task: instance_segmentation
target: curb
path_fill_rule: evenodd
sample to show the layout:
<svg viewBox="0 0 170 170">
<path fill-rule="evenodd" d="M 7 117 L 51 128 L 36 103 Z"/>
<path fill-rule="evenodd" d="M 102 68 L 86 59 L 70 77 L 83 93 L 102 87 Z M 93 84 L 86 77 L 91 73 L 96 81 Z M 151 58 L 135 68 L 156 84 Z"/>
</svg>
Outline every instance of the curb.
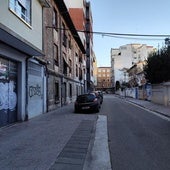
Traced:
<svg viewBox="0 0 170 170">
<path fill-rule="evenodd" d="M 101 115 L 99 115 L 98 118 L 96 126 L 96 131 L 94 141 L 89 144 L 91 145 L 90 148 L 91 148 L 88 153 L 86 159 L 83 170 L 100 170 L 112 170 L 111 166 L 110 155 L 108 143 L 108 139 L 107 122 L 107 116 Z"/>
<path fill-rule="evenodd" d="M 150 111 L 155 112 L 159 114 L 168 118 L 170 118 L 170 115 L 168 115 L 162 112 L 152 109 L 149 108 L 135 102 L 131 101 L 127 99 L 126 102 L 132 103 L 136 105 L 146 109 Z"/>
</svg>

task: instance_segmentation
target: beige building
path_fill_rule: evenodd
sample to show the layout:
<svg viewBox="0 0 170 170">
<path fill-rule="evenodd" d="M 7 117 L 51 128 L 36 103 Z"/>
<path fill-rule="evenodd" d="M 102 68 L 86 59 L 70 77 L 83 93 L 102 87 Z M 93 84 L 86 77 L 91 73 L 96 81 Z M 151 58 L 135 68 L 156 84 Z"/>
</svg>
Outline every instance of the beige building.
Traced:
<svg viewBox="0 0 170 170">
<path fill-rule="evenodd" d="M 43 10 L 50 5 L 44 0 L 36 0 L 32 1 L 20 0 L 1 0 L 0 3 L 0 57 L 0 123 L 0 127 L 19 121 L 27 120 L 27 119 L 38 115 L 47 112 L 46 97 L 46 77 L 44 64 L 38 62 L 34 59 L 38 55 L 40 59 L 44 55 L 43 46 L 43 27 L 42 29 L 43 21 Z"/>
<path fill-rule="evenodd" d="M 111 79 L 111 67 L 98 67 L 97 70 L 97 85 L 96 89 L 99 90 L 104 90 L 104 91 L 112 88 Z"/>
<path fill-rule="evenodd" d="M 75 101 L 76 96 L 85 92 L 86 66 L 86 50 L 69 14 L 66 6 L 63 0 L 5 0 L 1 0 L 0 4 L 0 9 L 1 13 L 0 18 L 0 116 L 0 127 L 19 121 L 23 121 L 57 108 L 63 105 Z"/>
</svg>

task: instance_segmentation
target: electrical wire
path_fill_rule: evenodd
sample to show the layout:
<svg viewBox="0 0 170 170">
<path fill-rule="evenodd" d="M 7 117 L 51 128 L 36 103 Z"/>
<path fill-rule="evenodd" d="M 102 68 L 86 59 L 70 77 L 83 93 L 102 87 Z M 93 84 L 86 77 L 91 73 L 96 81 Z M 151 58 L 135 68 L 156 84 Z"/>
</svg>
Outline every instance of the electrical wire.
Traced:
<svg viewBox="0 0 170 170">
<path fill-rule="evenodd" d="M 121 36 L 107 35 L 102 35 L 102 37 L 106 37 L 105 36 L 113 38 L 112 37 L 114 38 L 125 39 L 137 40 L 141 40 L 154 41 L 162 41 L 166 39 L 161 38 L 163 39 L 153 38 L 145 38 L 133 37 Z"/>
<path fill-rule="evenodd" d="M 130 39 L 142 40 L 155 41 L 162 41 L 166 39 L 168 37 L 170 37 L 170 35 L 166 34 L 143 34 L 127 33 L 122 33 L 108 32 L 92 31 L 81 30 L 77 30 L 75 31 L 80 32 L 88 34 L 92 34 L 101 35 L 103 37 L 111 37 L 115 38 Z M 62 30 L 69 30 L 71 29 L 63 28 L 56 28 L 55 26 L 55 29 Z M 161 37 L 159 40 L 158 37 Z M 142 37 L 144 38 L 141 38 Z"/>
<path fill-rule="evenodd" d="M 127 36 L 130 37 L 128 36 L 133 37 L 135 36 L 136 37 L 170 37 L 170 35 L 166 34 L 136 34 L 132 33 L 134 34 L 125 33 L 121 33 L 107 32 L 101 32 L 91 31 L 77 30 L 77 32 L 81 32 L 94 34 L 98 34 L 106 36 L 110 35 L 117 36 Z"/>
</svg>

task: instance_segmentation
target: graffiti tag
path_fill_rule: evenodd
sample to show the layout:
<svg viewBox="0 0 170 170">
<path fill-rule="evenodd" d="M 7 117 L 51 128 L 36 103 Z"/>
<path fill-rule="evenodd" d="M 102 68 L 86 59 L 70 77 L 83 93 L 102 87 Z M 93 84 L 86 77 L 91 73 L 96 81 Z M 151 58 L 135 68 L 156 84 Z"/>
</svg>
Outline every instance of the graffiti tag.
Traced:
<svg viewBox="0 0 170 170">
<path fill-rule="evenodd" d="M 17 95 L 14 91 L 15 87 L 14 83 L 15 84 L 13 81 L 8 82 L 10 83 L 0 83 L 0 110 L 4 109 L 6 110 L 8 109 L 12 111 L 16 108 L 17 100 Z"/>
<path fill-rule="evenodd" d="M 41 96 L 41 88 L 38 84 L 35 86 L 29 86 L 29 97 L 37 96 Z"/>
</svg>

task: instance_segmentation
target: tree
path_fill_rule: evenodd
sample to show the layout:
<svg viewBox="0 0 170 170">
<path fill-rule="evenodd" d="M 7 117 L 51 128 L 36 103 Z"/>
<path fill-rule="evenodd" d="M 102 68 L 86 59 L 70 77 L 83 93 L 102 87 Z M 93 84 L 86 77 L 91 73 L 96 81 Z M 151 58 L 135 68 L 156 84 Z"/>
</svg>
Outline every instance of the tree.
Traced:
<svg viewBox="0 0 170 170">
<path fill-rule="evenodd" d="M 119 90 L 121 86 L 120 87 L 120 82 L 118 81 L 116 81 L 116 91 Z"/>
<path fill-rule="evenodd" d="M 146 78 L 150 83 L 155 84 L 161 83 L 163 82 L 170 81 L 170 47 L 161 49 L 159 53 L 154 53 L 148 57 L 146 66 L 144 67 L 145 75 Z"/>
</svg>

